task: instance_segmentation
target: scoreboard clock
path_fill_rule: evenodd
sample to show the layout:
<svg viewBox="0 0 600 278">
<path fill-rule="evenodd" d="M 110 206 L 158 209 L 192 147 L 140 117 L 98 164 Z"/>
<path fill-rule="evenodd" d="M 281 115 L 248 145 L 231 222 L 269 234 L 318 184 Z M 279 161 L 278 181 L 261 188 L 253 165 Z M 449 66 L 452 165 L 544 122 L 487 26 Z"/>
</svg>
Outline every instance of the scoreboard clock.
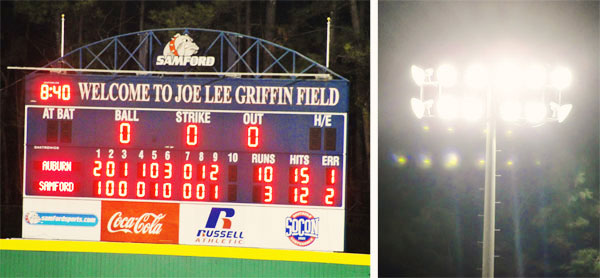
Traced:
<svg viewBox="0 0 600 278">
<path fill-rule="evenodd" d="M 344 225 L 348 85 L 346 81 L 219 78 L 41 74 L 33 74 L 26 81 L 23 237 L 39 238 L 146 242 L 343 251 Z"/>
</svg>

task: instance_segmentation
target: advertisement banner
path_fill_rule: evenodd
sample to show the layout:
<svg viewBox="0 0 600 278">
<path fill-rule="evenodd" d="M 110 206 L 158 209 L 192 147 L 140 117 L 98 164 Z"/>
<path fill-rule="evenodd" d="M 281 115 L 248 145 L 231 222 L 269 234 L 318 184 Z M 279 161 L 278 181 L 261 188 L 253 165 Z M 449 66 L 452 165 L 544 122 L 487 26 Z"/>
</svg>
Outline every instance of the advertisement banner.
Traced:
<svg viewBox="0 0 600 278">
<path fill-rule="evenodd" d="M 99 201 L 49 199 L 35 198 L 24 198 L 23 203 L 23 210 L 22 233 L 23 238 L 54 239 L 79 240 L 89 240 L 98 241 L 100 238 L 100 223 L 101 202 Z"/>
<path fill-rule="evenodd" d="M 327 209 L 308 207 L 278 207 L 217 204 L 181 204 L 180 211 L 180 219 L 186 219 L 185 223 L 181 223 L 179 231 L 180 244 L 223 246 L 310 250 L 327 251 L 343 251 L 344 241 L 344 209 Z"/>
<path fill-rule="evenodd" d="M 102 201 L 101 233 L 100 238 L 103 241 L 135 242 L 152 243 L 166 243 L 177 244 L 179 241 L 178 237 L 179 215 L 179 204 L 167 203 L 131 202 L 109 201 Z"/>
</svg>

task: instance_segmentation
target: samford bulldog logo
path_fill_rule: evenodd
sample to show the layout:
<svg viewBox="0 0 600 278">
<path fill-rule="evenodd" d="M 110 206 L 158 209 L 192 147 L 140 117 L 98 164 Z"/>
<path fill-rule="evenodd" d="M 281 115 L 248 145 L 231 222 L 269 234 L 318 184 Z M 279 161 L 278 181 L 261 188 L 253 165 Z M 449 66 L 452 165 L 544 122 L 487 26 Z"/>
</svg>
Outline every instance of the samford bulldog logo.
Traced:
<svg viewBox="0 0 600 278">
<path fill-rule="evenodd" d="M 170 66 L 213 66 L 215 62 L 215 58 L 212 56 L 191 56 L 198 52 L 199 48 L 190 36 L 186 34 L 182 35 L 176 34 L 164 48 L 163 55 L 157 56 L 156 65 L 159 66 L 165 65 Z"/>
</svg>

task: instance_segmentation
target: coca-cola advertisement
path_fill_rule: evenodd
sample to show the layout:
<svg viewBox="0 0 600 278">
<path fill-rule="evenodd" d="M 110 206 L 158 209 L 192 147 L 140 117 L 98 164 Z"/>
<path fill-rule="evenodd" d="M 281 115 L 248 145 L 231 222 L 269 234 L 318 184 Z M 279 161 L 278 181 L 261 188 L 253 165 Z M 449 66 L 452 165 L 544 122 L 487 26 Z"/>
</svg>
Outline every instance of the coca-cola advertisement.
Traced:
<svg viewBox="0 0 600 278">
<path fill-rule="evenodd" d="M 178 243 L 179 211 L 179 204 L 163 203 L 130 202 L 108 201 L 102 201 L 101 226 L 101 241 L 108 241 L 131 242 L 157 243 Z"/>
</svg>

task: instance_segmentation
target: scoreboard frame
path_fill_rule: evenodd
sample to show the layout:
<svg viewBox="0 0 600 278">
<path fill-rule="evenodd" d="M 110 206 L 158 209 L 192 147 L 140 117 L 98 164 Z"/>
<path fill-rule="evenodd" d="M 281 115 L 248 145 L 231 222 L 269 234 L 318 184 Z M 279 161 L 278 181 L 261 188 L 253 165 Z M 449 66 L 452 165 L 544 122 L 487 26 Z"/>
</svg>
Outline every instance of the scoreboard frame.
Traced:
<svg viewBox="0 0 600 278">
<path fill-rule="evenodd" d="M 211 202 L 193 203 L 186 208 L 189 212 L 184 212 L 182 208 L 178 208 L 180 215 L 176 221 L 180 223 L 185 219 L 192 207 L 199 205 L 204 207 L 195 209 L 208 215 L 208 220 L 204 219 L 196 226 L 204 226 L 209 229 L 211 217 L 216 217 L 223 228 L 245 209 L 253 212 L 243 212 L 244 216 L 265 213 L 252 208 L 265 208 L 273 211 L 272 215 L 287 215 L 285 223 L 322 223 L 326 220 L 335 223 L 334 227 L 319 230 L 331 230 L 333 235 L 324 238 L 342 238 L 331 245 L 318 245 L 319 237 L 313 234 L 303 235 L 285 235 L 290 240 L 284 243 L 278 242 L 274 245 L 251 242 L 247 245 L 240 244 L 236 245 L 236 240 L 230 241 L 228 246 L 239 246 L 293 249 L 306 249 L 332 251 L 343 251 L 346 185 L 347 154 L 348 100 L 348 82 L 344 80 L 316 81 L 272 79 L 253 80 L 249 79 L 180 78 L 164 78 L 151 76 L 139 77 L 117 77 L 121 84 L 140 84 L 149 80 L 157 80 L 165 84 L 172 84 L 177 81 L 188 85 L 194 83 L 207 84 L 230 84 L 230 86 L 240 86 L 240 84 L 272 85 L 283 84 L 293 84 L 290 88 L 311 87 L 335 88 L 340 94 L 339 101 L 334 108 L 316 105 L 292 105 L 289 110 L 262 104 L 247 104 L 238 105 L 236 109 L 232 109 L 232 104 L 222 103 L 220 105 L 199 103 L 182 105 L 182 107 L 172 106 L 172 104 L 159 103 L 158 107 L 144 103 L 134 102 L 133 107 L 109 106 L 111 103 L 101 99 L 92 99 L 83 104 L 82 99 L 72 105 L 48 98 L 48 103 L 41 104 L 42 99 L 36 99 L 31 95 L 39 84 L 38 79 L 48 77 L 58 77 L 63 80 L 70 80 L 71 86 L 75 88 L 75 80 L 79 81 L 78 86 L 81 90 L 80 80 L 88 81 L 111 80 L 115 76 L 104 76 L 48 74 L 33 74 L 28 79 L 26 88 L 24 152 L 23 192 L 24 204 L 23 211 L 24 217 L 23 224 L 24 236 L 40 237 L 39 231 L 30 228 L 37 226 L 41 222 L 33 223 L 28 218 L 39 220 L 40 215 L 32 215 L 32 211 L 40 211 L 72 199 L 78 205 L 97 207 L 97 205 L 92 205 L 87 201 L 97 201 L 101 203 L 100 208 L 91 209 L 98 213 L 96 222 L 99 226 L 106 224 L 107 220 L 99 216 L 105 212 L 103 203 L 107 202 L 107 206 L 117 207 L 124 202 L 145 206 L 151 203 L 184 204 L 182 200 L 146 200 L 126 199 L 116 200 L 112 198 L 89 197 L 40 196 L 27 193 L 29 179 L 28 174 L 28 151 L 29 115 L 32 110 L 51 107 L 56 108 L 66 108 L 80 110 L 112 110 L 121 109 L 139 111 L 169 112 L 180 111 L 227 113 L 262 113 L 266 115 L 326 115 L 343 117 L 342 150 L 328 153 L 341 157 L 341 205 L 333 207 L 309 205 Z M 128 238 L 124 240 L 107 237 L 102 233 L 98 240 L 108 241 L 156 242 L 149 239 L 134 239 Z M 164 243 L 172 243 L 189 244 L 190 241 L 182 242 L 184 236 L 179 228 L 178 240 L 162 241 Z M 334 216 L 313 216 L 314 211 L 320 213 L 324 211 L 333 211 Z M 74 100 L 77 90 L 71 89 L 71 95 L 69 100 Z M 67 215 L 82 217 L 71 211 Z M 219 245 L 211 242 L 200 242 L 209 245 Z M 165 150 L 164 146 L 158 147 L 154 150 Z M 327 154 L 317 153 L 310 153 L 315 156 Z M 36 206 L 37 202 L 41 202 L 42 206 Z M 239 236 L 243 235 L 243 231 L 239 230 Z M 229 211 L 222 206 L 231 207 Z M 67 237 L 61 239 L 80 239 Z M 130 148 L 127 146 L 114 149 Z M 286 226 L 286 232 L 291 228 Z M 230 237 L 232 233 L 225 233 Z M 299 99 L 296 104 L 302 103 Z M 293 245 L 285 246 L 291 242 Z M 205 234 L 212 231 L 206 230 Z M 198 235 L 202 234 L 199 229 Z M 27 229 L 29 234 L 24 233 Z M 234 231 L 233 237 L 237 236 Z M 61 233 L 65 230 L 59 229 Z M 251 233 L 257 231 L 247 231 Z"/>
</svg>

